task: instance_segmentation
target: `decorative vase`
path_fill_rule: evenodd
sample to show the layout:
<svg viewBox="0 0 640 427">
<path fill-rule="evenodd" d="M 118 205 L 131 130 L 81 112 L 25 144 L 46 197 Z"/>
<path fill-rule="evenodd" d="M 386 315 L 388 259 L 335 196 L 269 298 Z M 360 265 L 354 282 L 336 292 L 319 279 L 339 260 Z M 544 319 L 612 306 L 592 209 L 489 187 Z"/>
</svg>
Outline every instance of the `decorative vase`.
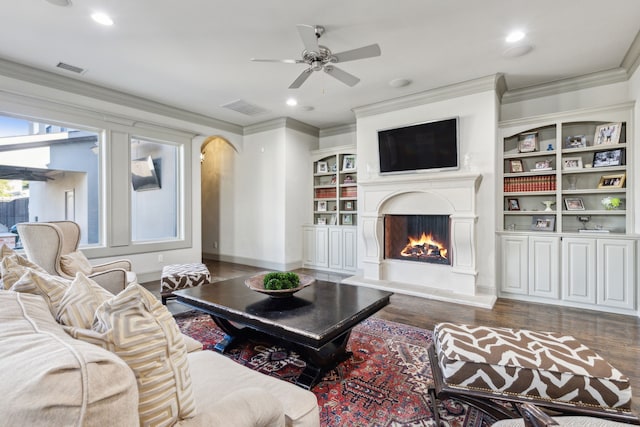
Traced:
<svg viewBox="0 0 640 427">
<path fill-rule="evenodd" d="M 542 202 L 541 203 L 546 206 L 545 207 L 544 211 L 547 212 L 551 212 L 554 210 L 550 207 L 555 204 L 555 201 L 544 201 Z"/>
</svg>

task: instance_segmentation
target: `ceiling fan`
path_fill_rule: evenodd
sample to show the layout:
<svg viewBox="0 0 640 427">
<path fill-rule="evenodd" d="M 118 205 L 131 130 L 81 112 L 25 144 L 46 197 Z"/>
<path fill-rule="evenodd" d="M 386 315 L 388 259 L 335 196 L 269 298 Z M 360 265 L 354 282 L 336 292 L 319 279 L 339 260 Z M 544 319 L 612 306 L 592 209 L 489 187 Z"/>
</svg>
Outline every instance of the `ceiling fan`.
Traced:
<svg viewBox="0 0 640 427">
<path fill-rule="evenodd" d="M 302 52 L 302 59 L 260 59 L 252 58 L 251 60 L 255 62 L 276 62 L 297 64 L 302 63 L 308 66 L 294 81 L 289 87 L 291 89 L 299 88 L 313 72 L 322 70 L 343 83 L 351 87 L 357 84 L 361 80 L 355 76 L 337 67 L 333 64 L 373 57 L 382 55 L 378 44 L 374 44 L 334 54 L 325 46 L 319 44 L 319 38 L 323 35 L 325 31 L 324 27 L 317 25 L 308 25 L 298 24 L 297 28 L 305 48 Z"/>
</svg>

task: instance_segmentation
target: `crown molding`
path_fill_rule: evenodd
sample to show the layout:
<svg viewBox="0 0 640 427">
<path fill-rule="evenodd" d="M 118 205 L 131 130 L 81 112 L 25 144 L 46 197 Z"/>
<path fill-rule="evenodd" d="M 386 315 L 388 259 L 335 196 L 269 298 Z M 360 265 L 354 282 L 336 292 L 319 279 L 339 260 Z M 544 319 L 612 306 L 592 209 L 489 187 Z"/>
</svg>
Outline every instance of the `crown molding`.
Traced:
<svg viewBox="0 0 640 427">
<path fill-rule="evenodd" d="M 220 120 L 200 114 L 156 102 L 143 98 L 64 76 L 0 58 L 0 75 L 26 82 L 76 94 L 99 100 L 133 108 L 154 114 L 170 117 L 188 122 L 222 130 L 242 135 L 242 127 L 236 124 Z"/>
<path fill-rule="evenodd" d="M 243 127 L 243 135 L 249 135 L 267 131 L 285 128 L 298 131 L 315 137 L 319 137 L 319 130 L 315 127 L 289 117 L 283 117 Z"/>
<path fill-rule="evenodd" d="M 319 137 L 327 137 L 339 135 L 356 132 L 356 124 L 345 124 L 347 125 L 342 125 L 324 129 L 319 130 Z"/>
<path fill-rule="evenodd" d="M 564 79 L 548 83 L 507 91 L 502 98 L 502 103 L 505 104 L 524 101 L 540 97 L 556 95 L 563 93 L 599 86 L 627 81 L 628 79 L 628 72 L 623 68 L 617 68 L 609 70 L 588 74 L 577 77 Z"/>
<path fill-rule="evenodd" d="M 625 69 L 629 77 L 633 75 L 640 65 L 640 31 L 639 31 L 624 57 L 621 63 L 621 67 Z"/>
<path fill-rule="evenodd" d="M 501 74 L 496 74 L 455 84 L 445 86 L 397 98 L 359 107 L 353 109 L 357 119 L 368 116 L 380 114 L 421 105 L 479 93 L 497 89 Z"/>
</svg>

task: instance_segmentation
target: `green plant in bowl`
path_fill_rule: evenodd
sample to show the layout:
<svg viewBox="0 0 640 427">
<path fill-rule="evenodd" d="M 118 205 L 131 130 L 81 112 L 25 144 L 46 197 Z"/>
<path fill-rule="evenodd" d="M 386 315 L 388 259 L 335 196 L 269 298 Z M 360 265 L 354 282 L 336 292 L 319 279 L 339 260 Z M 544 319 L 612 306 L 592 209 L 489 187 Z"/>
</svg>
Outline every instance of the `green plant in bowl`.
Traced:
<svg viewBox="0 0 640 427">
<path fill-rule="evenodd" d="M 300 286 L 300 280 L 299 276 L 295 273 L 291 272 L 273 272 L 265 275 L 263 280 L 264 288 L 267 290 L 279 290 L 294 289 Z"/>
</svg>

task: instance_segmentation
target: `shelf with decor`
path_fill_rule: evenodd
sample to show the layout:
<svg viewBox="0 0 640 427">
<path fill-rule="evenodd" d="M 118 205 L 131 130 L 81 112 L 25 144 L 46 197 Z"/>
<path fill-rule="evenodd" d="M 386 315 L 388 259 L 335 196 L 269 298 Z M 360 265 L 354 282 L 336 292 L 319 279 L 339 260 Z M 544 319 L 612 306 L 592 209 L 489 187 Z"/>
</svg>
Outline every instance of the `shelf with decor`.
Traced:
<svg viewBox="0 0 640 427">
<path fill-rule="evenodd" d="M 638 303 L 634 282 L 638 245 L 633 225 L 635 213 L 633 152 L 632 135 L 633 102 L 613 106 L 500 122 L 501 146 L 498 164 L 502 164 L 500 198 L 498 230 L 501 261 L 500 296 L 505 297 L 637 315 Z"/>
<path fill-rule="evenodd" d="M 313 186 L 312 224 L 303 226 L 305 251 L 304 260 L 304 265 L 310 267 L 341 271 L 352 272 L 356 270 L 356 258 L 358 213 L 357 209 L 358 195 L 356 152 L 355 147 L 345 146 L 312 151 Z"/>
</svg>

